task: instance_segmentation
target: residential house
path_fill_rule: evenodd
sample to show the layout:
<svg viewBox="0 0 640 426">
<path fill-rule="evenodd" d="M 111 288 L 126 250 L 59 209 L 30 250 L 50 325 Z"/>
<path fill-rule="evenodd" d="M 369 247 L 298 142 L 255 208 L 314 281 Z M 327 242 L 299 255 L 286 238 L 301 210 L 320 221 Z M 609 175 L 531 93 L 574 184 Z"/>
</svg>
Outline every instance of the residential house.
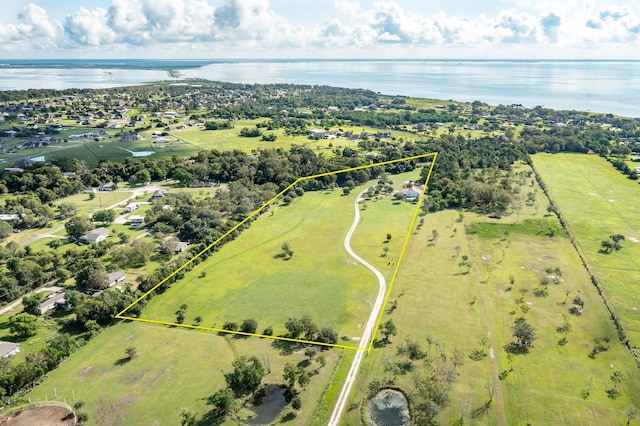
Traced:
<svg viewBox="0 0 640 426">
<path fill-rule="evenodd" d="M 108 273 L 107 276 L 108 283 L 109 287 L 111 287 L 118 283 L 123 282 L 127 277 L 125 273 L 121 271 L 113 271 L 115 272 Z"/>
<path fill-rule="evenodd" d="M 132 215 L 128 217 L 128 222 L 131 228 L 136 229 L 137 229 L 143 226 L 144 222 L 144 217 L 142 216 L 136 215 Z"/>
<path fill-rule="evenodd" d="M 88 243 L 98 243 L 105 240 L 108 237 L 109 233 L 108 229 L 102 227 L 93 230 L 81 237 L 81 241 Z"/>
<path fill-rule="evenodd" d="M 65 302 L 65 292 L 63 291 L 61 292 L 53 293 L 40 303 L 39 308 L 40 316 L 47 312 L 53 310 L 57 306 L 64 306 Z"/>
<path fill-rule="evenodd" d="M 113 182 L 108 182 L 99 187 L 100 192 L 101 191 L 105 191 L 109 192 L 114 191 L 117 189 L 117 184 Z"/>
<path fill-rule="evenodd" d="M 424 188 L 423 186 L 419 186 L 411 185 L 412 186 L 405 187 L 403 190 L 403 194 L 407 200 L 415 200 L 419 198 Z"/>
<path fill-rule="evenodd" d="M 19 344 L 11 342 L 4 341 L 0 341 L 0 357 L 7 358 L 11 358 L 15 356 L 20 350 L 19 348 Z"/>
<path fill-rule="evenodd" d="M 152 196 L 152 201 L 156 199 L 162 198 L 167 196 L 170 194 L 166 191 L 162 190 L 155 190 Z"/>
<path fill-rule="evenodd" d="M 126 213 L 130 213 L 140 208 L 140 205 L 137 203 L 129 203 L 126 207 Z"/>
<path fill-rule="evenodd" d="M 324 138 L 326 134 L 326 131 L 317 129 L 313 129 L 310 134 L 309 137 L 311 139 L 317 140 L 321 139 L 325 139 Z"/>
<path fill-rule="evenodd" d="M 187 248 L 189 243 L 180 241 L 176 244 L 175 251 L 174 249 L 175 253 L 180 253 L 184 252 Z"/>
</svg>

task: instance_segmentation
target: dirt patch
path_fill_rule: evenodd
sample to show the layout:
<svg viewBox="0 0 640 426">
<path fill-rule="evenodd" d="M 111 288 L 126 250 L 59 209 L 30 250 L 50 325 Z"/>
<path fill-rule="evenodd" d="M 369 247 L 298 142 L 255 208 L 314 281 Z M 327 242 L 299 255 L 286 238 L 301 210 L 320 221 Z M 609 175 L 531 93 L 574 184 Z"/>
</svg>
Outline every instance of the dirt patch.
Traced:
<svg viewBox="0 0 640 426">
<path fill-rule="evenodd" d="M 138 372 L 134 374 L 130 374 L 124 377 L 118 381 L 120 384 L 127 385 L 133 385 L 139 382 L 145 375 L 149 370 L 147 369 Z"/>
<path fill-rule="evenodd" d="M 57 426 L 71 426 L 75 425 L 75 416 L 70 408 L 56 405 L 48 405 L 46 406 L 30 406 L 13 413 L 6 417 L 0 419 L 0 425 L 5 426 L 32 426 L 36 425 Z"/>
<path fill-rule="evenodd" d="M 636 243 L 640 242 L 640 240 L 634 237 L 629 237 L 628 239 L 633 242 Z"/>
<path fill-rule="evenodd" d="M 123 339 L 123 340 L 128 341 L 133 340 L 135 337 L 135 335 L 130 335 L 124 338 Z"/>
<path fill-rule="evenodd" d="M 109 403 L 106 401 L 99 401 L 95 414 L 95 424 L 102 426 L 114 426 L 126 424 L 126 409 L 136 401 L 136 397 L 132 393 L 124 396 L 115 402 Z"/>
<path fill-rule="evenodd" d="M 85 367 L 79 374 L 79 376 L 83 377 L 87 377 L 91 375 L 92 374 L 94 370 L 94 366 L 87 366 L 89 367 Z"/>
<path fill-rule="evenodd" d="M 555 258 L 551 256 L 546 255 L 542 255 L 538 257 L 538 260 L 545 262 L 551 262 L 555 260 Z"/>
</svg>

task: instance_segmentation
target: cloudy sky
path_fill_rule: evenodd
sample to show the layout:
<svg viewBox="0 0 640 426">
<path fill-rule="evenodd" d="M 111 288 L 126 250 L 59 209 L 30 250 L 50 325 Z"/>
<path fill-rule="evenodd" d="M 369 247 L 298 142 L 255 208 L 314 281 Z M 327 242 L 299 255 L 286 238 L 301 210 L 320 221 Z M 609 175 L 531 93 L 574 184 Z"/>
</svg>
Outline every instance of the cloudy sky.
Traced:
<svg viewBox="0 0 640 426">
<path fill-rule="evenodd" d="M 329 58 L 597 58 L 640 59 L 640 0 L 276 0 L 3 0 L 0 18 L 0 58 L 301 58 L 306 57 Z"/>
</svg>

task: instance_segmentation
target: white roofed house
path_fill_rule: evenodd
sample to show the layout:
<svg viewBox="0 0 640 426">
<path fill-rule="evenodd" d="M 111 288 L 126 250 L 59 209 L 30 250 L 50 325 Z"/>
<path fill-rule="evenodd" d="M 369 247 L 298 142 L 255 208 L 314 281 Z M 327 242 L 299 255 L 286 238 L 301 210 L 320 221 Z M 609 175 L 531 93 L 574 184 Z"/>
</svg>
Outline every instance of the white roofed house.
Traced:
<svg viewBox="0 0 640 426">
<path fill-rule="evenodd" d="M 311 139 L 318 140 L 320 139 L 324 139 L 326 135 L 326 131 L 325 130 L 313 129 L 310 134 L 309 137 Z"/>
<path fill-rule="evenodd" d="M 105 240 L 108 237 L 109 233 L 108 229 L 101 227 L 102 228 L 97 228 L 93 230 L 81 237 L 81 241 L 87 243 L 98 243 Z"/>
<path fill-rule="evenodd" d="M 54 293 L 50 295 L 40 303 L 39 308 L 40 316 L 47 312 L 52 310 L 58 306 L 64 306 L 65 302 L 65 291 Z"/>
<path fill-rule="evenodd" d="M 113 271 L 115 272 L 108 273 L 107 276 L 108 283 L 109 287 L 111 287 L 118 283 L 122 282 L 127 279 L 126 273 L 125 273 L 121 271 Z"/>
</svg>

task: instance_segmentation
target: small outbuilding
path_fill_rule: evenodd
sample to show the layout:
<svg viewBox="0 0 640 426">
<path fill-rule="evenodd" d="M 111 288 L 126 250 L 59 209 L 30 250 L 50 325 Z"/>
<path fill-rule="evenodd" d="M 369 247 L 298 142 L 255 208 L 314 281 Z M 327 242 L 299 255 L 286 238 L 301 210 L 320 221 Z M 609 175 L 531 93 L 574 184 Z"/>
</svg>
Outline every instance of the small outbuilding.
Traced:
<svg viewBox="0 0 640 426">
<path fill-rule="evenodd" d="M 108 273 L 107 276 L 108 283 L 109 287 L 111 287 L 118 283 L 122 282 L 127 279 L 126 273 L 125 273 L 121 271 L 113 271 L 115 272 Z"/>
</svg>

